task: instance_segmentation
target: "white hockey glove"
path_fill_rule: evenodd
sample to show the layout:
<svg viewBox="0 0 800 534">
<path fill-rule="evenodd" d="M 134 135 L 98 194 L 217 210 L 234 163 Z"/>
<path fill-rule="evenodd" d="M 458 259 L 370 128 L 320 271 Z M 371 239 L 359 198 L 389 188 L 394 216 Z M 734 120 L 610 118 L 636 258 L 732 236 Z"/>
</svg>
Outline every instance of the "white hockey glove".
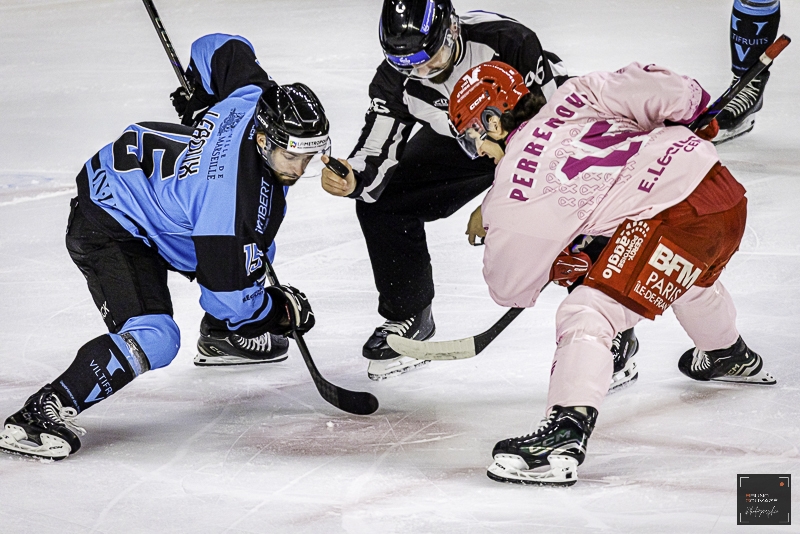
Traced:
<svg viewBox="0 0 800 534">
<path fill-rule="evenodd" d="M 267 286 L 266 291 L 271 298 L 277 314 L 276 319 L 268 330 L 273 334 L 290 336 L 294 332 L 301 334 L 308 332 L 315 324 L 315 318 L 309 302 L 304 293 L 289 285 Z"/>
</svg>

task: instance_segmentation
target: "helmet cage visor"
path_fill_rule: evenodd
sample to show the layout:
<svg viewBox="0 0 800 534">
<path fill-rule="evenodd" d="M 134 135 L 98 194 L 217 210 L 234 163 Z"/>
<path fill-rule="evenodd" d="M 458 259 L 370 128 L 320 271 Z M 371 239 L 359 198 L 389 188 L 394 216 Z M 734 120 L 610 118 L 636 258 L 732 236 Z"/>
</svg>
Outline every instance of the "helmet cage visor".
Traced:
<svg viewBox="0 0 800 534">
<path fill-rule="evenodd" d="M 265 163 L 269 168 L 280 176 L 295 181 L 302 177 L 312 159 L 318 154 L 330 155 L 330 142 L 324 151 L 320 152 L 307 152 L 303 153 L 289 150 L 275 143 L 267 136 L 265 146 L 257 145 L 258 152 Z M 282 151 L 283 155 L 278 153 Z"/>
<path fill-rule="evenodd" d="M 491 124 L 489 119 L 492 117 L 500 118 L 501 114 L 500 110 L 492 106 L 487 106 L 480 114 L 473 117 L 462 125 L 462 132 L 458 133 L 456 138 L 458 143 L 462 149 L 470 158 L 475 159 L 482 155 L 480 152 L 480 147 L 487 139 L 489 131 L 494 129 Z M 451 127 L 457 131 L 455 127 L 451 122 Z"/>
</svg>

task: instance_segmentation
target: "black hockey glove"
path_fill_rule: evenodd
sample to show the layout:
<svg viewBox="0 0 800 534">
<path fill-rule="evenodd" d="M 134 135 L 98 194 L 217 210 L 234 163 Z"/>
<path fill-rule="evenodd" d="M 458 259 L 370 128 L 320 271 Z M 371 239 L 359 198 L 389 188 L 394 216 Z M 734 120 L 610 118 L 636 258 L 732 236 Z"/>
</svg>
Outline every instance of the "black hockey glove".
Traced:
<svg viewBox="0 0 800 534">
<path fill-rule="evenodd" d="M 307 297 L 299 290 L 289 285 L 268 286 L 265 291 L 272 299 L 274 308 L 277 314 L 276 318 L 272 321 L 268 331 L 273 334 L 290 336 L 294 332 L 302 334 L 308 332 L 315 324 L 315 318 Z"/>
<path fill-rule="evenodd" d="M 186 90 L 183 86 L 179 86 L 174 92 L 169 95 L 173 106 L 177 113 L 179 118 L 182 119 L 186 112 L 188 104 L 190 97 Z"/>
<path fill-rule="evenodd" d="M 169 95 L 175 109 L 183 125 L 193 127 L 197 125 L 210 107 L 217 103 L 217 99 L 209 94 L 200 86 L 196 86 L 190 97 L 185 89 L 181 86 Z"/>
</svg>

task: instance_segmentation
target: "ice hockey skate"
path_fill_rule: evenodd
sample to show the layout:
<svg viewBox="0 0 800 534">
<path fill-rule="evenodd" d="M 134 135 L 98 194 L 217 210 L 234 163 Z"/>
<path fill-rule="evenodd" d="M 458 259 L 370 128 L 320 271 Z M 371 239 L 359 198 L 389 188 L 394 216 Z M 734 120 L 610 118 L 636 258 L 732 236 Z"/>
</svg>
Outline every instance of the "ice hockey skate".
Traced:
<svg viewBox="0 0 800 534">
<path fill-rule="evenodd" d="M 611 384 L 609 388 L 609 394 L 631 385 L 638 379 L 638 368 L 635 357 L 638 351 L 639 345 L 633 328 L 619 333 L 612 342 L 611 351 L 614 357 L 614 366 Z"/>
<path fill-rule="evenodd" d="M 289 342 L 286 337 L 266 333 L 256 338 L 245 338 L 235 333 L 212 330 L 206 321 L 201 321 L 200 336 L 197 346 L 197 354 L 194 359 L 194 365 L 201 366 L 247 365 L 279 362 L 287 359 Z"/>
<path fill-rule="evenodd" d="M 85 430 L 72 422 L 78 412 L 73 408 L 63 406 L 60 399 L 49 383 L 28 399 L 22 409 L 6 419 L 3 431 L 0 435 L 0 450 L 40 458 L 60 460 L 78 451 L 81 445 L 78 435 L 85 435 Z"/>
<path fill-rule="evenodd" d="M 720 131 L 712 142 L 718 144 L 734 139 L 753 130 L 756 113 L 762 108 L 764 91 L 770 75 L 769 71 L 765 71 L 750 82 L 717 116 L 717 120 Z M 739 78 L 734 77 L 732 84 L 737 82 Z"/>
<path fill-rule="evenodd" d="M 487 471 L 489 478 L 501 482 L 536 485 L 571 486 L 578 481 L 577 467 L 584 461 L 587 443 L 597 418 L 597 410 L 591 407 L 568 407 L 554 406 L 535 432 L 525 436 L 503 440 L 496 444 L 493 451 L 494 462 L 490 465 Z"/>
<path fill-rule="evenodd" d="M 401 355 L 389 347 L 386 339 L 389 334 L 393 334 L 410 339 L 423 341 L 432 337 L 435 333 L 435 325 L 432 314 L 431 304 L 416 315 L 403 321 L 396 321 L 388 320 L 374 331 L 363 347 L 362 355 L 369 360 L 368 375 L 371 380 L 381 380 L 404 373 L 428 363 L 430 360 L 421 360 Z"/>
<path fill-rule="evenodd" d="M 692 379 L 700 381 L 715 381 L 771 385 L 776 384 L 776 379 L 763 369 L 763 360 L 758 354 L 748 348 L 740 336 L 736 343 L 730 347 L 712 351 L 702 351 L 696 348 L 686 351 L 681 357 L 678 365 L 681 372 Z"/>
</svg>

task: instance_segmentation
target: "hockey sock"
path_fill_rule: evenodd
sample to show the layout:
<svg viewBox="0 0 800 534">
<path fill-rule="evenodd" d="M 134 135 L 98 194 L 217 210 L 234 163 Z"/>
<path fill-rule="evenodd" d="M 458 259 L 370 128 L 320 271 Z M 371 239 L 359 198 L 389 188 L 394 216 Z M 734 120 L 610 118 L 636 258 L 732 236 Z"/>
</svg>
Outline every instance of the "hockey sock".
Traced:
<svg viewBox="0 0 800 534">
<path fill-rule="evenodd" d="M 74 361 L 65 372 L 53 381 L 52 385 L 65 405 L 71 405 L 79 412 L 110 396 L 132 381 L 136 375 L 127 359 L 109 335 L 104 335 L 90 341 L 80 348 Z"/>
<path fill-rule="evenodd" d="M 737 76 L 741 76 L 749 67 L 753 65 L 777 36 L 780 17 L 780 0 L 735 0 L 732 12 L 730 38 L 732 65 L 732 71 Z"/>
</svg>

